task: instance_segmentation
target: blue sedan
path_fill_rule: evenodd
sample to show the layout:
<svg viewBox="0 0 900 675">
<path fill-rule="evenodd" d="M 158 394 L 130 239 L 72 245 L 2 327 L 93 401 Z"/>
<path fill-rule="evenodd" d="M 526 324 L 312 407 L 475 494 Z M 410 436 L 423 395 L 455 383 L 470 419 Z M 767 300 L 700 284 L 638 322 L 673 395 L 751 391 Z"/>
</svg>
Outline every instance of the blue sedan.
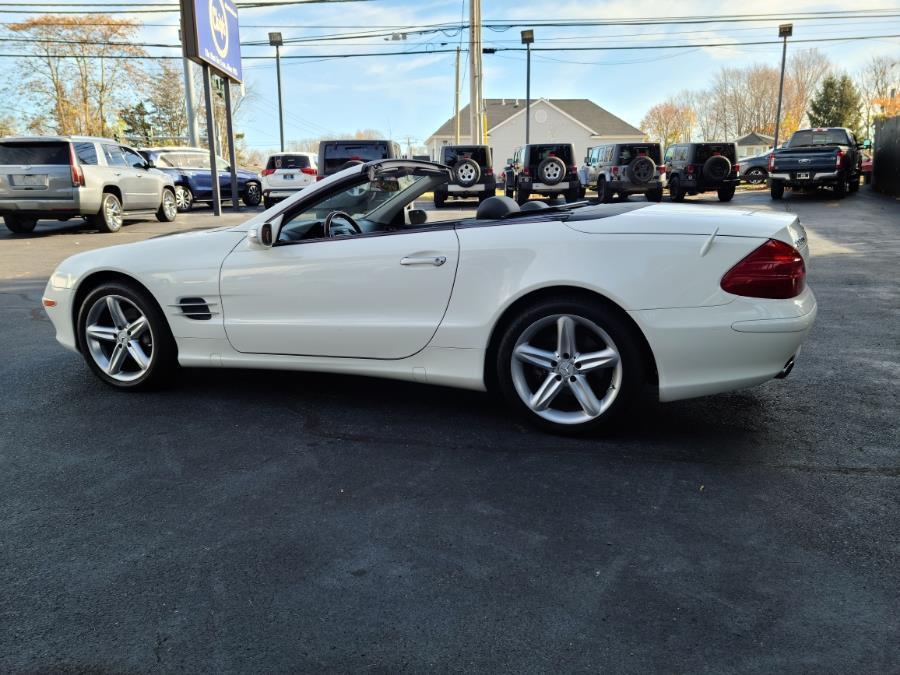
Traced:
<svg viewBox="0 0 900 675">
<path fill-rule="evenodd" d="M 179 211 L 189 211 L 195 203 L 212 203 L 212 183 L 208 150 L 191 147 L 157 147 L 140 149 L 141 154 L 159 170 L 171 176 L 175 184 L 176 202 Z M 240 199 L 245 205 L 253 207 L 258 205 L 262 200 L 261 182 L 257 172 L 237 168 L 237 176 Z M 222 201 L 231 200 L 230 168 L 227 161 L 217 156 L 217 164 Z"/>
</svg>

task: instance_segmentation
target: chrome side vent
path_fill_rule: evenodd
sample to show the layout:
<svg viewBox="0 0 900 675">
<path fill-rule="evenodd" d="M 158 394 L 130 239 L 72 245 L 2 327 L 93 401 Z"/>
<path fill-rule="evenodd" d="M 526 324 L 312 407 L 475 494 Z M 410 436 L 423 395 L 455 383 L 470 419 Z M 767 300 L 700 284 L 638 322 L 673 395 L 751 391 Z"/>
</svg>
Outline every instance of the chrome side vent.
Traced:
<svg viewBox="0 0 900 675">
<path fill-rule="evenodd" d="M 181 315 L 194 320 L 210 320 L 213 315 L 219 314 L 210 308 L 218 306 L 218 303 L 210 303 L 201 297 L 186 297 L 181 299 L 175 304 L 169 306 L 181 309 Z"/>
</svg>

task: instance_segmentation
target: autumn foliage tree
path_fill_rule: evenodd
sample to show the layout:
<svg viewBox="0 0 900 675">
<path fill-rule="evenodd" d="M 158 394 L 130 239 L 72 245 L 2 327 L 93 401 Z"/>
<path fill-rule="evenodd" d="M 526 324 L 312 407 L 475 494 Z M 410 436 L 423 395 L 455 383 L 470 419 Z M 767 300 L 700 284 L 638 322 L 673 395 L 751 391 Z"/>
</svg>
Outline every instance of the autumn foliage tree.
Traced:
<svg viewBox="0 0 900 675">
<path fill-rule="evenodd" d="M 7 30 L 16 38 L 27 38 L 19 44 L 29 55 L 20 58 L 17 90 L 27 92 L 39 114 L 27 122 L 32 131 L 64 134 L 113 135 L 118 113 L 142 82 L 141 58 L 147 56 L 142 47 L 133 45 L 140 25 L 130 20 L 105 17 L 101 25 L 93 16 L 65 16 L 45 15 L 9 25 Z"/>
<path fill-rule="evenodd" d="M 647 112 L 641 122 L 641 126 L 644 131 L 651 139 L 659 142 L 664 148 L 674 143 L 685 140 L 690 140 L 692 128 L 694 124 L 694 115 L 690 106 L 678 103 L 674 98 L 654 106 Z"/>
</svg>

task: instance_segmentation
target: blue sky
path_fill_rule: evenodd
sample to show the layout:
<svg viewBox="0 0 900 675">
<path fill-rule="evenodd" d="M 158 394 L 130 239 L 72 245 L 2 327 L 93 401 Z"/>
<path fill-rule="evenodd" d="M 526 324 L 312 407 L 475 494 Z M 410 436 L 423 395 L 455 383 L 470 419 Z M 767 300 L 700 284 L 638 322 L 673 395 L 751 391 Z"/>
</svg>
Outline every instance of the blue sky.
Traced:
<svg viewBox="0 0 900 675">
<path fill-rule="evenodd" d="M 450 53 L 328 60 L 329 55 L 349 52 L 418 50 L 467 47 L 468 33 L 449 33 L 409 34 L 405 41 L 387 41 L 383 38 L 352 39 L 325 46 L 286 46 L 281 53 L 318 55 L 322 61 L 284 60 L 282 68 L 287 140 L 350 132 L 359 128 L 376 128 L 398 140 L 421 142 L 453 113 L 454 55 Z M 633 51 L 534 53 L 532 64 L 532 97 L 589 98 L 636 126 L 649 106 L 682 89 L 704 87 L 718 68 L 757 62 L 778 64 L 781 48 L 775 45 L 705 49 L 702 42 L 768 40 L 777 35 L 777 19 L 745 23 L 659 26 L 536 28 L 536 46 L 641 44 L 648 49 Z M 242 41 L 265 40 L 269 30 L 279 30 L 288 38 L 370 30 L 383 25 L 418 25 L 467 20 L 468 0 L 378 0 L 367 2 L 246 9 L 241 11 Z M 236 124 L 250 147 L 264 151 L 278 147 L 277 102 L 274 61 L 244 60 L 245 81 L 251 94 Z M 549 14 L 546 2 L 483 0 L 483 20 L 586 19 L 636 18 L 646 3 L 555 1 Z M 900 9 L 899 3 L 865 0 L 862 5 L 794 0 L 790 3 L 758 0 L 751 5 L 702 1 L 659 10 L 655 15 L 711 15 L 748 12 L 777 13 L 789 5 L 792 12 L 821 10 Z M 524 98 L 525 56 L 521 51 L 484 55 L 485 97 Z M 816 22 L 795 18 L 795 38 L 812 38 L 900 34 L 900 17 L 848 21 Z M 794 49 L 818 46 L 840 67 L 853 72 L 874 53 L 896 54 L 900 61 L 900 42 L 897 38 L 798 45 Z M 170 25 L 145 27 L 142 34 L 148 41 L 177 42 L 177 14 L 147 14 L 137 17 L 148 23 Z M 484 30 L 484 47 L 519 46 L 519 27 L 502 32 Z M 270 55 L 274 48 L 244 46 L 243 56 Z M 652 46 L 675 42 L 696 45 L 690 49 L 665 51 Z M 462 83 L 462 104 L 468 101 L 468 83 Z M 20 20 L 21 16 L 5 15 L 2 21 Z"/>
</svg>

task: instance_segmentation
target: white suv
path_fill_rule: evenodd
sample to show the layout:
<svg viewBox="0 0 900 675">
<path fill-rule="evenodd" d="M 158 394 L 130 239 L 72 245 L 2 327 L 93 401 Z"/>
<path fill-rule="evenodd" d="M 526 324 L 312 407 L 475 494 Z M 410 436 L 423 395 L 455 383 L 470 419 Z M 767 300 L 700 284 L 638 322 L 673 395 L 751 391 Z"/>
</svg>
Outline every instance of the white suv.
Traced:
<svg viewBox="0 0 900 675">
<path fill-rule="evenodd" d="M 316 154 L 308 152 L 274 153 L 268 157 L 266 166 L 261 173 L 264 208 L 268 208 L 277 202 L 315 183 L 318 171 Z"/>
</svg>

